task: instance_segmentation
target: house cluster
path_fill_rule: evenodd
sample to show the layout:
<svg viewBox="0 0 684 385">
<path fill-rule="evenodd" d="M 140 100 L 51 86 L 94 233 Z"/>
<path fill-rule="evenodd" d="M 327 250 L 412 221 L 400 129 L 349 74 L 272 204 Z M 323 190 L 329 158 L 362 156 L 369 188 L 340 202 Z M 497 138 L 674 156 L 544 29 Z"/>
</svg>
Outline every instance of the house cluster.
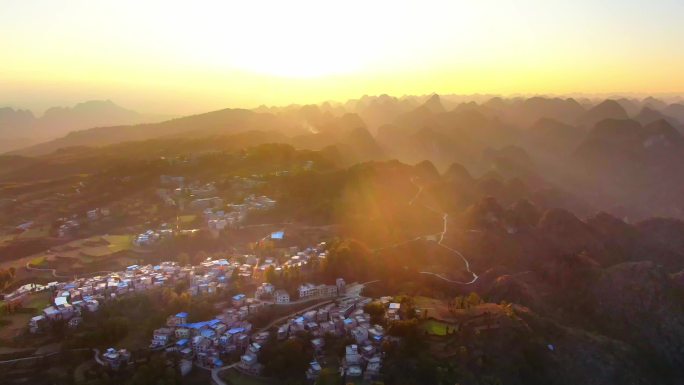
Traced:
<svg viewBox="0 0 684 385">
<path fill-rule="evenodd" d="M 106 366 L 114 370 L 124 367 L 130 362 L 130 352 L 125 349 L 108 348 L 102 355 L 102 359 L 98 361 L 101 365 Z"/>
<path fill-rule="evenodd" d="M 275 286 L 270 283 L 265 282 L 258 287 L 255 292 L 255 298 L 265 300 L 272 300 L 276 304 L 282 305 L 290 303 L 290 297 L 289 293 L 285 290 L 281 289 L 276 289 Z"/>
<path fill-rule="evenodd" d="M 174 262 L 163 262 L 158 265 L 148 265 L 144 266 L 134 265 L 127 267 L 125 271 L 110 273 L 106 275 L 87 278 L 82 278 L 67 282 L 54 282 L 49 284 L 48 288 L 53 290 L 52 304 L 44 309 L 41 314 L 32 318 L 29 323 L 30 331 L 34 333 L 40 332 L 52 322 L 60 320 L 67 321 L 70 327 L 77 327 L 82 320 L 80 316 L 83 311 L 97 311 L 100 303 L 108 299 L 134 292 L 143 292 L 152 288 L 170 285 L 182 280 L 189 282 L 188 292 L 193 295 L 197 295 L 215 292 L 227 286 L 226 282 L 230 277 L 230 270 L 223 267 L 229 264 L 224 260 L 209 263 L 205 263 L 195 266 L 181 266 Z"/>
<path fill-rule="evenodd" d="M 249 315 L 259 311 L 263 305 L 240 294 L 232 297 L 232 306 L 215 316 L 212 320 L 192 323 L 188 322 L 188 312 L 183 312 L 167 317 L 166 326 L 155 330 L 149 348 L 157 350 L 164 349 L 166 353 L 175 355 L 181 360 L 194 362 L 203 367 L 210 368 L 224 366 L 221 357 L 233 355 L 241 355 L 244 367 L 257 375 L 260 371 L 260 366 L 257 361 L 257 356 L 262 344 L 268 340 L 269 334 L 265 332 L 252 334 L 252 324 L 246 320 Z"/>
<path fill-rule="evenodd" d="M 217 197 L 218 191 L 214 183 L 199 184 L 195 182 L 187 184 L 185 178 L 181 176 L 177 176 L 161 175 L 160 182 L 163 187 L 156 190 L 158 197 L 168 206 L 177 206 L 184 210 L 186 201 L 189 201 L 189 208 L 195 210 L 201 210 L 211 207 L 218 208 L 222 207 L 224 203 L 222 199 Z"/>
<path fill-rule="evenodd" d="M 298 267 L 302 267 L 313 261 L 315 258 L 319 261 L 323 260 L 327 257 L 327 253 L 326 249 L 327 245 L 324 241 L 315 246 L 309 247 L 301 251 L 296 252 L 286 261 L 282 265 L 283 268 Z"/>
<path fill-rule="evenodd" d="M 346 288 L 346 284 L 343 278 L 338 278 L 335 285 L 326 285 L 324 284 L 316 285 L 309 283 L 305 283 L 301 285 L 298 289 L 299 297 L 300 299 L 315 298 L 330 298 L 335 297 L 344 293 Z"/>
<path fill-rule="evenodd" d="M 75 216 L 71 218 L 63 218 L 57 219 L 60 223 L 57 229 L 57 236 L 61 238 L 65 238 L 70 236 L 74 234 L 80 227 L 80 223 L 76 220 Z"/>
<path fill-rule="evenodd" d="M 173 236 L 173 230 L 164 228 L 157 230 L 149 229 L 142 233 L 136 235 L 133 240 L 133 244 L 139 247 L 151 246 L 163 239 L 168 238 Z"/>
<path fill-rule="evenodd" d="M 220 259 L 212 260 L 208 259 L 197 266 L 193 268 L 193 274 L 189 284 L 188 292 L 192 295 L 213 294 L 218 290 L 226 287 L 229 280 L 235 270 L 238 270 L 240 275 L 243 269 L 250 270 L 238 262 L 230 262 L 226 259 Z"/>
<path fill-rule="evenodd" d="M 224 200 L 219 197 L 209 197 L 205 198 L 199 198 L 191 200 L 189 206 L 190 210 L 204 210 L 208 208 L 212 208 L 219 209 L 224 206 Z"/>
<path fill-rule="evenodd" d="M 221 205 L 217 206 L 213 205 L 204 209 L 203 212 L 204 219 L 207 221 L 207 225 L 210 230 L 219 231 L 229 228 L 234 228 L 240 225 L 245 219 L 250 211 L 258 211 L 271 209 L 276 206 L 276 201 L 265 196 L 258 196 L 250 195 L 240 204 L 227 204 L 224 209 L 221 200 Z"/>
<path fill-rule="evenodd" d="M 87 217 L 89 221 L 96 221 L 102 218 L 107 217 L 110 215 L 110 210 L 107 208 L 94 208 L 96 209 L 88 210 L 86 213 L 86 217 Z"/>
<path fill-rule="evenodd" d="M 259 176 L 253 175 L 251 178 L 247 177 L 233 176 L 230 180 L 230 188 L 235 191 L 241 193 L 246 193 L 253 190 L 262 185 L 266 182 L 259 180 Z"/>
<path fill-rule="evenodd" d="M 31 318 L 29 322 L 29 329 L 31 333 L 37 333 L 43 330 L 51 323 L 57 321 L 66 321 L 69 328 L 75 328 L 79 326 L 82 321 L 81 315 L 84 311 L 93 312 L 98 310 L 100 302 L 104 297 L 98 293 L 98 289 L 91 284 L 84 284 L 83 286 L 73 283 L 57 283 L 51 284 L 54 290 L 54 296 L 51 300 L 52 304 L 42 310 L 41 314 Z"/>
<path fill-rule="evenodd" d="M 363 306 L 371 300 L 364 298 L 347 298 L 335 304 L 328 304 L 316 310 L 311 310 L 289 320 L 277 328 L 277 339 L 282 340 L 289 338 L 295 338 L 303 332 L 309 333 L 313 338 L 310 342 L 314 350 L 314 358 L 306 372 L 307 378 L 314 382 L 321 373 L 321 365 L 317 357 L 322 357 L 325 346 L 325 336 L 341 337 L 348 337 L 355 343 L 346 347 L 346 355 L 341 361 L 340 372 L 349 379 L 360 379 L 373 380 L 379 376 L 382 360 L 382 342 L 385 337 L 385 330 L 381 325 L 371 325 L 369 314 L 363 311 Z"/>
</svg>

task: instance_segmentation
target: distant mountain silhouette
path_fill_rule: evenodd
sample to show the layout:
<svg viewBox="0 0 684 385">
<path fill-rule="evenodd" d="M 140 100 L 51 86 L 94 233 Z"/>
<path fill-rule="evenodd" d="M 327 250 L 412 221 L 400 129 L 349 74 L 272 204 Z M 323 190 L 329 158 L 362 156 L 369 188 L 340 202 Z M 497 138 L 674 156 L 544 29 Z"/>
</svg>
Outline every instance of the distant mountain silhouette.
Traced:
<svg viewBox="0 0 684 385">
<path fill-rule="evenodd" d="M 140 123 L 152 118 L 121 107 L 110 101 L 90 101 L 78 104 L 73 107 L 54 107 L 49 109 L 40 117 L 36 117 L 29 111 L 20 110 L 16 111 L 8 108 L 0 109 L 0 139 L 13 139 L 18 143 L 26 145 L 59 137 L 67 134 L 72 131 L 81 130 L 93 127 Z M 6 151 L 17 147 L 4 146 L 0 151 Z"/>
<path fill-rule="evenodd" d="M 0 108 L 0 137 L 5 138 L 17 138 L 26 136 L 25 130 L 29 128 L 33 124 L 36 119 L 31 111 L 25 110 L 15 110 L 6 106 L 5 108 Z"/>
<path fill-rule="evenodd" d="M 681 124 L 684 125 L 684 104 L 680 104 L 676 103 L 670 105 L 663 109 L 662 113 L 675 119 Z"/>
<path fill-rule="evenodd" d="M 524 133 L 523 143 L 530 153 L 541 154 L 545 156 L 560 156 L 570 154 L 583 139 L 585 132 L 579 128 L 548 118 L 543 118 L 538 121 Z"/>
<path fill-rule="evenodd" d="M 602 102 L 589 109 L 586 113 L 579 118 L 578 123 L 586 127 L 592 127 L 598 123 L 606 119 L 628 119 L 628 115 L 624 108 L 617 102 L 609 99 Z"/>
<path fill-rule="evenodd" d="M 423 107 L 427 108 L 430 112 L 435 113 L 442 113 L 446 111 L 442 103 L 440 98 L 438 94 L 433 94 L 424 104 L 423 102 Z"/>
<path fill-rule="evenodd" d="M 661 110 L 667 107 L 667 103 L 659 99 L 649 96 L 642 101 L 642 105 L 649 108 L 660 111 Z"/>
<path fill-rule="evenodd" d="M 642 107 L 641 106 L 641 102 L 637 100 L 633 99 L 625 98 L 620 98 L 615 100 L 616 102 L 620 104 L 627 113 L 629 116 L 633 116 L 637 114 L 638 114 Z"/>
<path fill-rule="evenodd" d="M 293 130 L 304 131 L 302 126 L 277 117 L 271 114 L 259 113 L 242 109 L 227 109 L 175 119 L 159 123 L 154 123 L 122 126 L 100 127 L 72 132 L 61 138 L 33 146 L 16 152 L 22 155 L 37 155 L 46 154 L 63 147 L 80 146 L 100 146 L 128 141 L 177 136 L 188 136 L 228 134 L 258 130 L 265 131 L 287 132 Z"/>
<path fill-rule="evenodd" d="M 659 120 L 664 120 L 674 126 L 679 125 L 679 122 L 675 119 L 666 115 L 660 111 L 647 106 L 644 106 L 641 110 L 633 119 L 639 122 L 643 125 L 646 125 L 655 122 Z"/>
<path fill-rule="evenodd" d="M 674 127 L 664 120 L 659 120 L 643 126 L 638 121 L 607 119 L 597 124 L 580 145 L 573 156 L 573 161 L 567 165 L 581 176 L 567 187 L 573 186 L 578 190 L 593 191 L 604 196 L 591 198 L 600 206 L 606 208 L 619 202 L 621 207 L 629 207 L 633 216 L 643 216 L 647 213 L 668 216 L 679 216 L 684 214 L 684 207 L 681 197 L 677 192 L 684 188 L 684 175 L 681 171 L 681 166 L 684 162 L 684 138 Z"/>
</svg>

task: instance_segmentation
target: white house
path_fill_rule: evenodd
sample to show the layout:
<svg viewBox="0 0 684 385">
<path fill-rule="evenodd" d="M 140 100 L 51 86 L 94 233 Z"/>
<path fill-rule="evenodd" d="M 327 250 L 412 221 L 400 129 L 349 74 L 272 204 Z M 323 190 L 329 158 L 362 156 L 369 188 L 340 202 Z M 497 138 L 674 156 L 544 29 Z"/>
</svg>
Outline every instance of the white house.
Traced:
<svg viewBox="0 0 684 385">
<path fill-rule="evenodd" d="M 278 290 L 274 292 L 275 302 L 278 304 L 286 304 L 290 302 L 290 297 L 288 293 L 284 290 Z"/>
</svg>

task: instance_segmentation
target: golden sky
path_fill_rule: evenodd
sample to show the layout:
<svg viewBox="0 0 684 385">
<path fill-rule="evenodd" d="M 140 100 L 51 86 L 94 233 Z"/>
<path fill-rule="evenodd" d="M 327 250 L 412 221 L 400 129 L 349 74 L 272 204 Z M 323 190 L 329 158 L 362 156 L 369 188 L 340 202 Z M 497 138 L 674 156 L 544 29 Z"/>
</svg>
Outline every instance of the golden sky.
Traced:
<svg viewBox="0 0 684 385">
<path fill-rule="evenodd" d="M 222 108 L 342 100 L 367 94 L 488 93 L 544 93 L 548 94 L 622 92 L 655 93 L 684 91 L 684 0 L 635 1 L 631 0 L 515 0 L 327 1 L 200 1 L 0 0 L 0 104 L 33 109 L 39 111 L 52 105 L 68 105 L 91 99 L 110 99 L 123 106 L 148 113 L 183 114 Z"/>
</svg>

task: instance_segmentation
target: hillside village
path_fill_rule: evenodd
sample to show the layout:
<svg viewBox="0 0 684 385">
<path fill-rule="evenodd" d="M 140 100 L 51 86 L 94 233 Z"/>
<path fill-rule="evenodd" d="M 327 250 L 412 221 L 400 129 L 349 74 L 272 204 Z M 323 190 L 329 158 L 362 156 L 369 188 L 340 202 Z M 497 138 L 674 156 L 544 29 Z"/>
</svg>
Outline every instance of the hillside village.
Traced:
<svg viewBox="0 0 684 385">
<path fill-rule="evenodd" d="M 360 378 L 370 380 L 379 378 L 382 361 L 382 344 L 385 339 L 385 328 L 371 322 L 371 316 L 363 310 L 372 299 L 359 296 L 359 286 L 348 292 L 345 280 L 339 277 L 333 285 L 304 283 L 292 294 L 267 282 L 261 283 L 251 295 L 239 293 L 231 296 L 225 308 L 211 320 L 188 322 L 189 313 L 185 312 L 169 315 L 164 325 L 153 332 L 149 346 L 151 351 L 161 351 L 180 360 L 182 374 L 188 374 L 193 365 L 206 369 L 236 368 L 246 374 L 258 376 L 262 374 L 263 366 L 258 359 L 261 348 L 270 342 L 301 338 L 311 345 L 313 352 L 310 365 L 305 374 L 309 380 L 315 381 L 321 371 L 326 337 L 349 338 L 355 343 L 346 346 L 339 368 L 340 375 L 348 379 Z M 247 263 L 230 262 L 226 259 L 208 260 L 196 266 L 182 266 L 175 262 L 163 262 L 157 265 L 129 266 L 126 270 L 105 275 L 62 282 L 54 282 L 34 290 L 45 290 L 51 293 L 51 304 L 31 319 L 28 326 L 32 334 L 48 332 L 52 323 L 62 321 L 70 328 L 77 329 L 85 312 L 97 312 L 100 304 L 127 295 L 177 285 L 180 281 L 188 284 L 187 292 L 192 296 L 210 295 L 223 292 L 235 276 L 252 279 L 252 273 L 275 265 L 269 258 L 260 266 L 256 266 L 254 258 L 247 258 Z M 269 306 L 287 306 L 294 303 L 315 304 L 270 323 L 269 327 L 255 328 L 248 319 Z M 108 348 L 97 360 L 100 364 L 116 370 L 133 362 L 126 347 Z M 325 243 L 298 253 L 283 265 L 300 266 L 307 264 L 311 258 L 325 258 Z M 380 300 L 387 309 L 387 320 L 399 320 L 399 303 L 390 303 L 391 296 Z M 225 362 L 229 357 L 239 357 L 239 361 Z"/>
</svg>

